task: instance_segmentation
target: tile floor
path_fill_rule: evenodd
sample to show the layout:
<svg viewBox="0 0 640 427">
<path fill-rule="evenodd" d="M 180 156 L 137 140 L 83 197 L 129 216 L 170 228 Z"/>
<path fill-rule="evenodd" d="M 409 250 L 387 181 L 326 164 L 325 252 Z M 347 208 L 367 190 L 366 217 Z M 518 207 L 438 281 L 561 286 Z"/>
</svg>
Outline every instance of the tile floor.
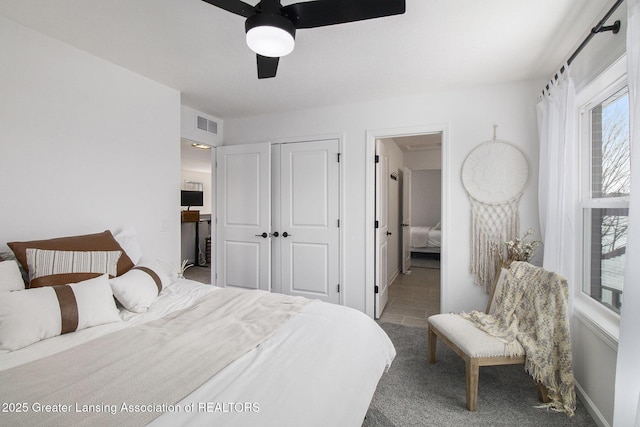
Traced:
<svg viewBox="0 0 640 427">
<path fill-rule="evenodd" d="M 399 274 L 389 288 L 389 300 L 381 316 L 380 321 L 410 326 L 427 328 L 427 316 L 440 313 L 440 270 L 436 268 L 427 268 L 411 267 L 411 274 Z"/>
<path fill-rule="evenodd" d="M 200 266 L 193 266 L 187 269 L 184 273 L 184 277 L 188 279 L 196 281 L 207 284 L 211 284 L 211 264 L 208 264 Z"/>
</svg>

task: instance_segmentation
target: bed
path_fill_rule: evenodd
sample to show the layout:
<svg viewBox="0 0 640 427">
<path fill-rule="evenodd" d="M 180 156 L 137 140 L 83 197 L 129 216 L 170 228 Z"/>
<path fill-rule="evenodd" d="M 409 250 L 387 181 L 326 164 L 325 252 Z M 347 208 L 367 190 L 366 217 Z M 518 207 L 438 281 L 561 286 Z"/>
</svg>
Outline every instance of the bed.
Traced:
<svg viewBox="0 0 640 427">
<path fill-rule="evenodd" d="M 225 289 L 167 275 L 157 271 L 156 278 L 148 282 L 158 288 L 148 307 L 131 306 L 136 312 L 112 301 L 119 319 L 44 339 L 11 351 L 0 350 L 0 422 L 6 425 L 138 425 L 171 426 L 179 425 L 270 426 L 290 425 L 321 426 L 332 425 L 361 426 L 379 379 L 395 357 L 395 350 L 389 338 L 375 322 L 361 312 L 342 306 L 260 291 Z M 87 289 L 94 290 L 118 278 L 104 274 L 73 285 L 78 307 L 85 303 Z M 133 279 L 144 281 L 151 275 L 145 270 L 159 270 L 160 266 L 143 258 L 123 277 L 128 289 L 133 288 Z M 0 336 L 0 348 L 11 347 L 10 340 L 5 339 L 12 309 L 0 304 Z M 53 293 L 50 289 L 34 288 L 0 294 L 0 302 L 18 296 Z M 93 317 L 102 309 L 98 308 L 90 312 Z M 63 310 L 60 302 L 58 317 Z"/>
<path fill-rule="evenodd" d="M 411 236 L 411 252 L 430 253 L 440 253 L 441 239 L 441 230 L 439 224 L 432 226 L 411 226 L 410 230 Z"/>
</svg>

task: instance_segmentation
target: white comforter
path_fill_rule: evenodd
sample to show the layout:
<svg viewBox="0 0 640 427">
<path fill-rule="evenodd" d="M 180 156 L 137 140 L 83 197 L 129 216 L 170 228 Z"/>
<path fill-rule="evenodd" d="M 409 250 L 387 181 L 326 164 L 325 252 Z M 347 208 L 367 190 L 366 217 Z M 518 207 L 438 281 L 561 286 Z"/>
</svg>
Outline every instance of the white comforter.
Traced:
<svg viewBox="0 0 640 427">
<path fill-rule="evenodd" d="M 440 247 L 441 243 L 441 230 L 437 229 L 434 227 L 416 226 L 412 226 L 410 232 L 411 230 L 411 246 L 416 248 L 427 247 Z"/>
<path fill-rule="evenodd" d="M 177 404 L 177 411 L 163 413 L 150 424 L 160 426 L 205 425 L 244 426 L 248 425 L 277 426 L 285 425 L 324 426 L 328 425 L 357 426 L 361 424 L 380 376 L 393 360 L 395 349 L 386 335 L 370 318 L 352 309 L 316 301 L 307 305 L 266 341 L 228 366 Z M 159 318 L 175 310 L 191 305 L 201 296 L 219 288 L 182 279 L 165 289 L 146 314 L 134 314 L 123 310 L 120 315 L 125 321 L 91 328 L 43 341 L 15 352 L 0 355 L 0 370 L 7 369 L 75 346 L 111 332 Z"/>
</svg>

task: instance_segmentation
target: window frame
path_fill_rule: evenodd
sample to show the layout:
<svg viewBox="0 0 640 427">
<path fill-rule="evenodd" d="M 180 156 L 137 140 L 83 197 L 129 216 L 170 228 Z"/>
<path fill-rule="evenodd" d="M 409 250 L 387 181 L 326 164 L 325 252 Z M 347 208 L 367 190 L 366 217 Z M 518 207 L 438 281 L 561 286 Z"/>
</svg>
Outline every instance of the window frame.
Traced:
<svg viewBox="0 0 640 427">
<path fill-rule="evenodd" d="M 585 237 L 585 226 L 589 225 L 586 219 L 585 210 L 604 207 L 629 208 L 629 197 L 620 197 L 607 200 L 592 197 L 591 140 L 591 119 L 590 110 L 627 86 L 626 61 L 625 54 L 599 76 L 576 93 L 575 101 L 576 111 L 576 132 L 579 156 L 578 160 L 578 199 L 576 203 L 576 260 L 576 284 L 574 288 L 575 314 L 581 320 L 615 349 L 617 345 L 619 334 L 620 315 L 596 300 L 584 291 L 586 285 L 590 279 L 590 251 L 585 249 L 585 244 L 589 242 Z"/>
</svg>

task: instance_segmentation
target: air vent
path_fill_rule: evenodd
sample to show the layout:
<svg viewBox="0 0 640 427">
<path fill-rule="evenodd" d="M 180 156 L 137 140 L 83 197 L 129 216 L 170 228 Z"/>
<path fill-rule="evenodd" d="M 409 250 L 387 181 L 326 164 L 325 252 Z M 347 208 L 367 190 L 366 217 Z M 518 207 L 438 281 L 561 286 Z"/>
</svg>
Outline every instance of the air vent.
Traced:
<svg viewBox="0 0 640 427">
<path fill-rule="evenodd" d="M 215 134 L 217 134 L 218 130 L 217 129 L 217 122 L 208 119 L 204 117 L 199 116 L 195 116 L 197 117 L 197 128 L 201 130 Z"/>
</svg>

